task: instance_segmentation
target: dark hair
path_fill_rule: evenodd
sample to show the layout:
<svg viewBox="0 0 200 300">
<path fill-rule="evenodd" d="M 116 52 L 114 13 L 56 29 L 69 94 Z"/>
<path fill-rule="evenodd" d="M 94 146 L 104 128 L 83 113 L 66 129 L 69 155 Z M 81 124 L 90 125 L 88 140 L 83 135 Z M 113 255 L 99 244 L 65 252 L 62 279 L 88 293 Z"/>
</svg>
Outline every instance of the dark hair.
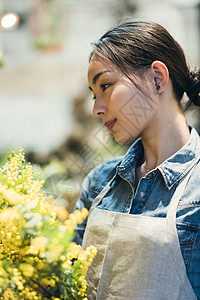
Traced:
<svg viewBox="0 0 200 300">
<path fill-rule="evenodd" d="M 133 73 L 133 72 L 144 71 L 150 67 L 155 60 L 159 60 L 166 64 L 169 71 L 169 75 L 172 82 L 174 92 L 176 99 L 180 102 L 183 96 L 184 92 L 186 92 L 190 100 L 196 105 L 200 106 L 200 73 L 197 69 L 191 73 L 186 62 L 185 56 L 181 47 L 173 38 L 167 30 L 160 25 L 152 22 L 126 22 L 110 30 L 106 33 L 97 41 L 93 43 L 94 48 L 90 56 L 90 60 L 95 53 L 108 59 L 114 64 L 120 68 L 122 72 L 126 75 Z"/>
</svg>

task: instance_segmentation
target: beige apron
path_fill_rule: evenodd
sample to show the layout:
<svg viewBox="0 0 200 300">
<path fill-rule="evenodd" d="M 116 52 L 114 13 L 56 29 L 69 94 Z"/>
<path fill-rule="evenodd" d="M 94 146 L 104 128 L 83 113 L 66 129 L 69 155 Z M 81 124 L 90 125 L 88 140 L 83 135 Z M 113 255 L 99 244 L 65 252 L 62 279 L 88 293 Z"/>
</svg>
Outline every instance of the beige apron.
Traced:
<svg viewBox="0 0 200 300">
<path fill-rule="evenodd" d="M 115 212 L 99 209 L 97 206 L 110 188 L 110 182 L 95 199 L 89 212 L 88 221 L 83 241 L 83 249 L 91 244 L 96 246 L 98 251 L 96 256 L 87 274 L 88 290 L 88 300 L 96 299 L 101 300 L 109 299 L 132 300 L 197 300 L 186 274 L 186 270 L 179 243 L 176 226 L 176 210 L 180 199 L 191 173 L 191 171 L 178 186 L 170 203 L 166 218 L 152 217 Z"/>
</svg>

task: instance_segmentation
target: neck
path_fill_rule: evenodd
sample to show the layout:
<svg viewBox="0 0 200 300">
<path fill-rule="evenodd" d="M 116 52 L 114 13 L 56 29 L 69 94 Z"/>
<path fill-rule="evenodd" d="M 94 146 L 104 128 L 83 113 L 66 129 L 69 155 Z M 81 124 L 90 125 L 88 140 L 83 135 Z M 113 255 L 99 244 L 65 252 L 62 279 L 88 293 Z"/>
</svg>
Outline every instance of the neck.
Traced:
<svg viewBox="0 0 200 300">
<path fill-rule="evenodd" d="M 142 167 L 147 172 L 155 168 L 168 158 L 174 154 L 188 142 L 190 135 L 189 129 L 186 121 L 184 116 L 180 110 L 178 110 L 172 115 L 168 116 L 164 114 L 154 122 L 154 120 L 149 128 L 148 132 L 143 133 L 142 138 L 143 145 L 144 149 L 144 156 L 143 160 Z"/>
</svg>

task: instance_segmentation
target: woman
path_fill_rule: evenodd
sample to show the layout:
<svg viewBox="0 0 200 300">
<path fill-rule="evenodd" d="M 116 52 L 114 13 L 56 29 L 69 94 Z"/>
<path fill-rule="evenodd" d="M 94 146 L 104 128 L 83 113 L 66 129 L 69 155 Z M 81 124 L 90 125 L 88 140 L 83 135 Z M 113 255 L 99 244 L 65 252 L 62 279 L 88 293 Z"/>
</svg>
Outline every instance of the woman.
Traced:
<svg viewBox="0 0 200 300">
<path fill-rule="evenodd" d="M 185 91 L 193 104 L 200 105 L 200 94 L 199 71 L 190 72 L 186 63 L 183 51 L 179 45 L 165 29 L 158 24 L 147 22 L 131 22 L 122 24 L 103 35 L 94 45 L 94 49 L 90 57 L 88 74 L 89 86 L 94 95 L 94 115 L 100 118 L 118 143 L 133 143 L 124 157 L 116 158 L 92 170 L 84 181 L 81 195 L 76 206 L 79 210 L 83 207 L 90 209 L 86 227 L 86 222 L 77 228 L 77 241 L 82 242 L 84 247 L 91 243 L 97 247 L 98 253 L 87 275 L 89 290 L 88 299 L 159 300 L 191 300 L 200 299 L 200 149 L 200 138 L 195 129 L 188 125 L 183 114 L 180 102 Z"/>
</svg>

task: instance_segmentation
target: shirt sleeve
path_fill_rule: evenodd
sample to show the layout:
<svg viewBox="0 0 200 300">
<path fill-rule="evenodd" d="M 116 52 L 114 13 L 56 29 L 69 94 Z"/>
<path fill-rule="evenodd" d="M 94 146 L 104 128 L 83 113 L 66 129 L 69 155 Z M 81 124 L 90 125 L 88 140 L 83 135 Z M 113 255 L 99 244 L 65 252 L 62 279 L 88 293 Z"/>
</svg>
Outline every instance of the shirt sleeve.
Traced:
<svg viewBox="0 0 200 300">
<path fill-rule="evenodd" d="M 89 210 L 91 206 L 92 202 L 89 196 L 90 191 L 90 187 L 92 178 L 94 175 L 95 169 L 94 169 L 86 176 L 83 182 L 81 191 L 80 196 L 76 203 L 74 210 L 82 210 L 80 209 L 85 208 L 89 211 Z M 75 230 L 75 238 L 72 240 L 77 244 L 83 245 L 82 244 L 82 242 L 85 229 L 87 223 L 87 219 L 86 219 L 80 224 L 78 224 Z"/>
</svg>

